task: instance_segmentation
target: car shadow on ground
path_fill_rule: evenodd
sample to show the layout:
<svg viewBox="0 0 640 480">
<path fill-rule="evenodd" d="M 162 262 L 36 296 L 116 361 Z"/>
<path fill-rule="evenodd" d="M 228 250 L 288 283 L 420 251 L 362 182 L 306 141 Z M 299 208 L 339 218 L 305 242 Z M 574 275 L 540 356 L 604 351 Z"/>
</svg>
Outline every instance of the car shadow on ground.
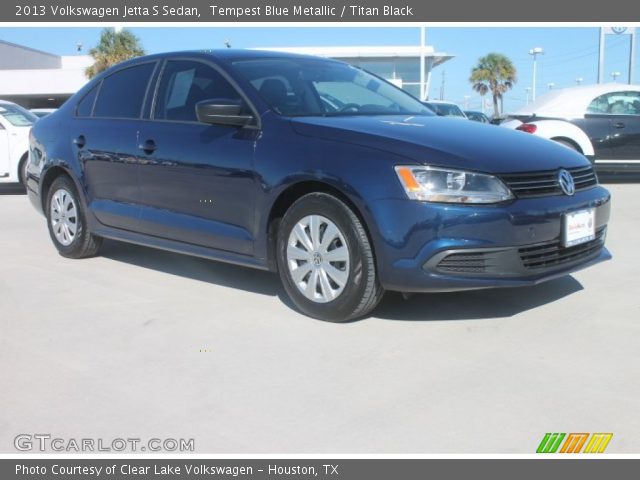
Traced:
<svg viewBox="0 0 640 480">
<path fill-rule="evenodd" d="M 572 276 L 567 276 L 529 287 L 490 289 L 456 292 L 421 294 L 412 295 L 406 300 L 401 294 L 394 292 L 388 292 L 374 313 L 375 317 L 391 320 L 418 321 L 433 320 L 467 320 L 509 317 L 553 302 L 577 292 L 583 289 L 582 285 Z"/>
<path fill-rule="evenodd" d="M 407 299 L 397 292 L 387 292 L 381 303 L 370 315 L 361 320 L 374 317 L 379 319 L 403 321 L 471 320 L 513 316 L 522 312 L 553 302 L 583 289 L 582 285 L 570 275 L 535 286 L 503 289 L 489 289 L 461 292 L 416 294 Z M 223 263 L 121 242 L 106 240 L 101 251 L 101 256 L 109 259 L 168 274 L 269 296 L 276 296 L 289 308 L 297 310 L 284 291 L 277 274 Z"/>
<path fill-rule="evenodd" d="M 0 195 L 26 195 L 26 190 L 22 185 L 18 184 L 6 184 L 4 185 L 0 185 Z"/>
</svg>

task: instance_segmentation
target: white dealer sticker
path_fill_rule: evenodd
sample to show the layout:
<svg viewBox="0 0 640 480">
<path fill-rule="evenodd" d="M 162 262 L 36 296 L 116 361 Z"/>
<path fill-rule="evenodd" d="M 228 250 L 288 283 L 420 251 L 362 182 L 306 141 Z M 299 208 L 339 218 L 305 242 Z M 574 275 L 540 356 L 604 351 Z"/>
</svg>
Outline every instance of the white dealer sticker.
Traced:
<svg viewBox="0 0 640 480">
<path fill-rule="evenodd" d="M 564 214 L 563 237 L 563 246 L 569 247 L 590 241 L 595 238 L 595 209 L 587 209 Z"/>
</svg>

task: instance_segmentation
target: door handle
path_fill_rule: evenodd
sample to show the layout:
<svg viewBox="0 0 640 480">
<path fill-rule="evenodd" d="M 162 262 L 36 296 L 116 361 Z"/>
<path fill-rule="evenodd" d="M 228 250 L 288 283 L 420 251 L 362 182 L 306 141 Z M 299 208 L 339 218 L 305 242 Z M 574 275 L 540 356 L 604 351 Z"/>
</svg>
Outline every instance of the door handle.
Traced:
<svg viewBox="0 0 640 480">
<path fill-rule="evenodd" d="M 86 140 L 84 135 L 81 135 L 79 136 L 73 140 L 73 143 L 80 149 L 84 147 L 86 143 Z"/>
<path fill-rule="evenodd" d="M 617 129 L 620 129 L 625 128 L 625 123 L 621 122 L 615 122 L 614 124 L 613 122 L 613 127 Z"/>
<path fill-rule="evenodd" d="M 147 140 L 143 143 L 139 145 L 138 146 L 139 149 L 143 151 L 147 154 L 151 154 L 158 148 L 153 140 L 149 139 L 150 140 Z"/>
</svg>

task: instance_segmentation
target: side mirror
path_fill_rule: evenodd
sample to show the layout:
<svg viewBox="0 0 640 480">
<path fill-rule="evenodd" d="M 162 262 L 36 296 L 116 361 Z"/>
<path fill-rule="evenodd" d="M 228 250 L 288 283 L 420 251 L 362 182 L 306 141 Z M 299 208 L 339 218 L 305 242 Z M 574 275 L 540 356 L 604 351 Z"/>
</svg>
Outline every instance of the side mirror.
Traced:
<svg viewBox="0 0 640 480">
<path fill-rule="evenodd" d="M 216 125 L 221 125 L 241 127 L 247 125 L 254 119 L 253 115 L 243 114 L 243 105 L 240 101 L 229 99 L 210 99 L 201 101 L 196 104 L 196 116 L 199 122 Z"/>
</svg>

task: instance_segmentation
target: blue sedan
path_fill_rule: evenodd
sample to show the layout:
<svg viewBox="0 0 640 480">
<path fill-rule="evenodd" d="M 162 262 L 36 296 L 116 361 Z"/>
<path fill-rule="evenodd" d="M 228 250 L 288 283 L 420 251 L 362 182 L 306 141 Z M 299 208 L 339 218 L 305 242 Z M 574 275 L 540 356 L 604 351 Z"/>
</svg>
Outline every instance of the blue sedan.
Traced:
<svg viewBox="0 0 640 480">
<path fill-rule="evenodd" d="M 333 321 L 346 321 L 364 316 L 377 306 L 385 291 L 428 292 L 533 285 L 611 258 L 604 246 L 610 207 L 610 193 L 599 185 L 591 164 L 577 152 L 521 132 L 439 117 L 410 95 L 370 73 L 338 61 L 280 53 L 228 50 L 183 52 L 142 57 L 119 64 L 97 76 L 55 112 L 37 122 L 31 132 L 27 183 L 30 200 L 46 216 L 49 234 L 61 256 L 79 259 L 97 254 L 104 237 L 280 273 L 283 286 L 299 310 L 312 317 Z"/>
</svg>

